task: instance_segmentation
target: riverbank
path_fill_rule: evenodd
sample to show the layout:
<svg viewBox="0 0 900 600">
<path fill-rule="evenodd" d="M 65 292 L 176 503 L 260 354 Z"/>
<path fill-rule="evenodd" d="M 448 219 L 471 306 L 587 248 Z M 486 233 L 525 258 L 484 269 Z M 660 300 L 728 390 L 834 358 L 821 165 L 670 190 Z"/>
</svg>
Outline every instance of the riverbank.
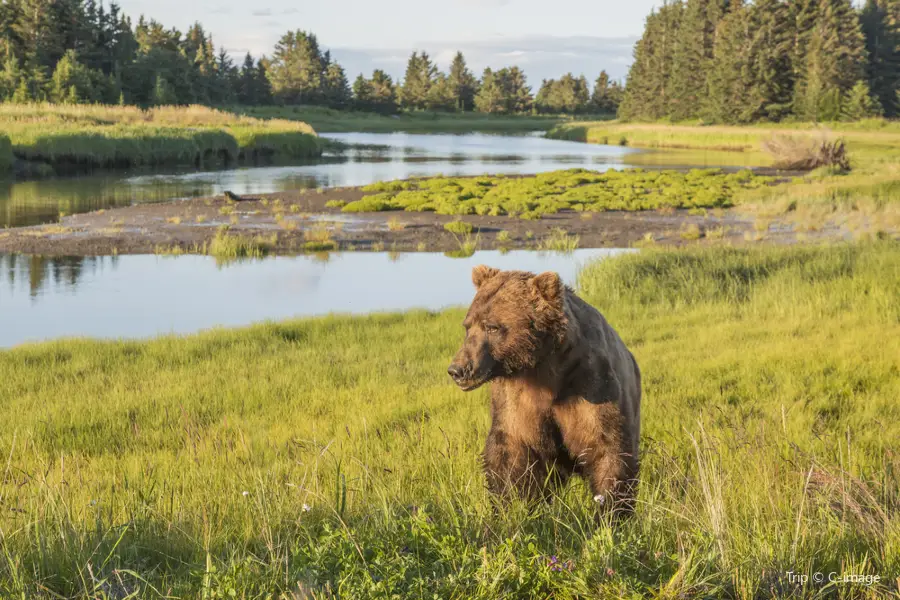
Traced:
<svg viewBox="0 0 900 600">
<path fill-rule="evenodd" d="M 361 200 L 368 194 L 360 188 L 337 188 L 257 195 L 251 200 L 232 202 L 222 196 L 127 207 L 64 217 L 56 224 L 0 230 L 0 252 L 64 256 L 86 256 L 120 254 L 164 254 L 195 253 L 220 255 L 224 258 L 329 251 L 444 251 L 467 255 L 485 249 L 534 249 L 615 248 L 658 242 L 678 245 L 699 240 L 739 240 L 753 230 L 753 221 L 726 210 L 703 214 L 686 210 L 584 213 L 564 211 L 531 221 L 507 216 L 441 215 L 430 212 L 364 212 L 348 214 L 339 206 Z"/>
<path fill-rule="evenodd" d="M 685 172 L 631 170 L 600 173 L 576 169 L 522 177 L 492 176 L 417 179 L 378 183 L 361 187 L 325 188 L 233 197 L 218 196 L 139 205 L 62 217 L 59 223 L 0 231 L 0 252 L 82 256 L 119 254 L 180 253 L 212 254 L 223 258 L 330 251 L 438 251 L 469 255 L 480 249 L 571 250 L 577 248 L 614 248 L 665 244 L 669 245 L 767 242 L 784 243 L 891 235 L 900 230 L 867 213 L 849 220 L 844 214 L 824 216 L 816 224 L 749 215 L 734 207 L 740 196 L 778 185 L 784 179 L 742 171 L 731 174 L 711 169 Z"/>
<path fill-rule="evenodd" d="M 277 594 L 365 597 L 388 595 L 480 598 L 657 595 L 722 597 L 805 596 L 810 590 L 787 573 L 837 572 L 881 577 L 875 585 L 844 584 L 852 597 L 878 599 L 896 590 L 900 542 L 895 508 L 900 500 L 897 457 L 900 336 L 900 251 L 893 243 L 816 248 L 716 248 L 645 252 L 602 262 L 582 272 L 580 294 L 601 309 L 634 352 L 644 374 L 641 483 L 636 517 L 611 529 L 596 526 L 586 488 L 578 482 L 531 514 L 518 504 L 493 512 L 478 462 L 489 422 L 487 389 L 464 395 L 449 382 L 445 369 L 460 341 L 462 310 L 300 320 L 140 342 L 57 341 L 0 352 L 0 448 L 8 469 L 2 482 L 0 590 L 19 597 L 81 596 L 86 588 L 111 596 L 227 597 L 231 588 L 248 597 Z M 471 290 L 467 276 L 457 283 Z"/>
<path fill-rule="evenodd" d="M 12 158 L 6 163 L 18 177 L 25 178 L 63 172 L 76 172 L 98 168 L 114 168 L 171 165 L 203 166 L 276 157 L 295 159 L 307 159 L 321 156 L 323 148 L 312 127 L 300 121 L 256 119 L 198 106 L 182 107 L 161 107 L 145 110 L 134 107 L 91 105 L 70 106 L 43 104 L 22 105 L 0 104 L 0 128 L 9 139 Z M 0 156 L 0 168 L 5 160 Z M 0 154 L 4 144 L 0 140 Z"/>
<path fill-rule="evenodd" d="M 404 132 L 411 133 L 492 133 L 513 135 L 533 132 L 546 131 L 572 118 L 567 116 L 519 115 L 501 115 L 478 113 L 458 113 L 419 111 L 405 111 L 393 114 L 338 110 L 312 106 L 297 106 L 293 107 L 234 107 L 234 112 L 261 119 L 280 119 L 297 120 L 308 123 L 319 133 L 338 133 L 351 132 L 384 133 Z"/>
</svg>

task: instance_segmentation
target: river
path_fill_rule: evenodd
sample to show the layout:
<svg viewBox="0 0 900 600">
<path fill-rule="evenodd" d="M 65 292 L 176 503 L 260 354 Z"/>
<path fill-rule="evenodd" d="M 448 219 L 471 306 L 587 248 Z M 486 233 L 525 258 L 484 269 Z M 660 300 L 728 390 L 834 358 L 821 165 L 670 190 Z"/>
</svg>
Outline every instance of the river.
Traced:
<svg viewBox="0 0 900 600">
<path fill-rule="evenodd" d="M 0 347 L 67 336 L 137 338 L 169 333 L 188 333 L 216 326 L 237 326 L 265 320 L 343 312 L 356 314 L 417 308 L 436 309 L 468 303 L 473 293 L 468 273 L 473 264 L 486 263 L 496 267 L 557 271 L 571 284 L 583 263 L 615 254 L 617 250 L 579 250 L 570 254 L 477 252 L 465 260 L 436 253 L 333 253 L 326 258 L 312 256 L 278 257 L 224 265 L 207 256 L 147 256 L 46 258 L 0 254 Z M 636 151 L 628 148 L 551 140 L 537 136 L 380 134 L 348 133 L 325 136 L 354 146 L 340 156 L 330 156 L 309 164 L 248 167 L 210 171 L 124 172 L 13 183 L 0 190 L 0 226 L 14 227 L 55 221 L 59 216 L 138 203 L 217 194 L 227 189 L 239 194 L 263 193 L 302 188 L 361 185 L 377 181 L 428 175 L 526 174 L 578 167 L 599 170 L 636 166 L 629 161 Z"/>
</svg>

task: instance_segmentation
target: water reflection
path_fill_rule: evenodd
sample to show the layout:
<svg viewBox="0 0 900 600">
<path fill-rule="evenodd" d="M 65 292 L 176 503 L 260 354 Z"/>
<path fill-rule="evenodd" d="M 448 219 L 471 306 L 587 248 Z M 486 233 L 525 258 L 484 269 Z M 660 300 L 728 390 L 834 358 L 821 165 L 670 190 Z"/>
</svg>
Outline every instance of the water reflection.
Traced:
<svg viewBox="0 0 900 600">
<path fill-rule="evenodd" d="M 582 167 L 602 170 L 630 166 L 629 159 L 636 152 L 627 148 L 583 144 L 530 136 L 381 134 L 348 133 L 325 136 L 340 142 L 358 145 L 319 160 L 305 164 L 254 166 L 198 172 L 185 170 L 161 172 L 133 171 L 15 183 L 0 181 L 0 227 L 15 227 L 56 221 L 61 213 L 71 214 L 140 203 L 218 194 L 227 189 L 239 194 L 267 193 L 295 189 L 363 185 L 376 181 L 434 175 L 478 175 L 488 173 L 527 174 L 563 168 Z"/>
<path fill-rule="evenodd" d="M 239 326 L 263 320 L 327 314 L 406 310 L 414 308 L 436 309 L 469 303 L 473 294 L 470 278 L 471 267 L 482 262 L 502 269 L 557 270 L 566 282 L 574 285 L 577 272 L 586 262 L 629 250 L 583 249 L 568 254 L 519 251 L 505 253 L 484 250 L 466 258 L 450 258 L 438 253 L 335 253 L 316 256 L 280 257 L 221 265 L 209 256 L 165 256 L 74 257 L 52 258 L 0 255 L 0 347 L 66 336 L 117 337 L 143 337 L 166 333 L 188 333 L 216 326 Z"/>
<path fill-rule="evenodd" d="M 9 299 L 15 294 L 27 293 L 30 298 L 35 301 L 41 296 L 51 291 L 55 293 L 76 293 L 83 274 L 95 275 L 99 269 L 115 268 L 119 260 L 119 256 L 97 256 L 81 257 L 77 256 L 49 257 L 33 255 L 0 254 L 0 275 L 5 281 L 5 285 L 0 282 L 0 302 L 6 294 Z"/>
</svg>

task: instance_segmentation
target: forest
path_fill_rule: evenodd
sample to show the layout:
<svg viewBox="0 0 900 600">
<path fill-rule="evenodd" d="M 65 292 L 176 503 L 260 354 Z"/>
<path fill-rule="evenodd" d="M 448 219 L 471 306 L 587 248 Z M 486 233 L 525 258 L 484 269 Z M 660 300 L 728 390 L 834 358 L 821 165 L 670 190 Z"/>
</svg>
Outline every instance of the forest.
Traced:
<svg viewBox="0 0 900 600">
<path fill-rule="evenodd" d="M 896 117 L 900 111 L 900 0 L 867 0 L 859 10 L 848 0 L 758 0 L 748 3 L 725 0 L 690 0 L 668 3 L 647 18 L 643 36 L 635 46 L 634 58 L 618 117 L 628 120 L 703 120 L 709 122 L 739 124 L 766 121 L 851 121 L 877 116 Z"/>
<path fill-rule="evenodd" d="M 184 33 L 141 15 L 135 25 L 116 3 L 105 6 L 92 0 L 10 0 L 0 3 L 0 102 L 98 103 L 147 106 L 197 104 L 216 106 L 308 105 L 391 113 L 401 110 L 474 111 L 492 114 L 546 113 L 615 113 L 625 90 L 603 70 L 591 85 L 584 76 L 570 74 L 543 82 L 534 94 L 522 69 L 515 66 L 485 70 L 479 79 L 471 72 L 462 53 L 457 53 L 447 73 L 440 71 L 426 51 L 412 51 L 402 82 L 393 80 L 385 71 L 376 68 L 369 78 L 361 73 L 351 84 L 344 69 L 319 42 L 315 34 L 301 30 L 285 32 L 267 57 L 246 55 L 239 66 L 223 47 L 216 48 L 211 35 L 197 22 Z"/>
</svg>

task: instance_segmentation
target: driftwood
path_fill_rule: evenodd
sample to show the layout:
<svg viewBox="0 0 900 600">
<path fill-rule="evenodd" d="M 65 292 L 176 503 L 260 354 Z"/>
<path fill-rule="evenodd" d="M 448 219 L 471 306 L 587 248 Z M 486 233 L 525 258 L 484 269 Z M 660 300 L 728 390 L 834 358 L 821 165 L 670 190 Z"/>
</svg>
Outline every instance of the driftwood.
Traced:
<svg viewBox="0 0 900 600">
<path fill-rule="evenodd" d="M 849 158 L 843 140 L 830 140 L 825 137 L 820 138 L 780 136 L 776 135 L 762 142 L 762 149 L 774 157 L 774 165 L 777 169 L 807 171 L 826 166 L 833 166 L 843 170 L 850 170 Z"/>
</svg>

